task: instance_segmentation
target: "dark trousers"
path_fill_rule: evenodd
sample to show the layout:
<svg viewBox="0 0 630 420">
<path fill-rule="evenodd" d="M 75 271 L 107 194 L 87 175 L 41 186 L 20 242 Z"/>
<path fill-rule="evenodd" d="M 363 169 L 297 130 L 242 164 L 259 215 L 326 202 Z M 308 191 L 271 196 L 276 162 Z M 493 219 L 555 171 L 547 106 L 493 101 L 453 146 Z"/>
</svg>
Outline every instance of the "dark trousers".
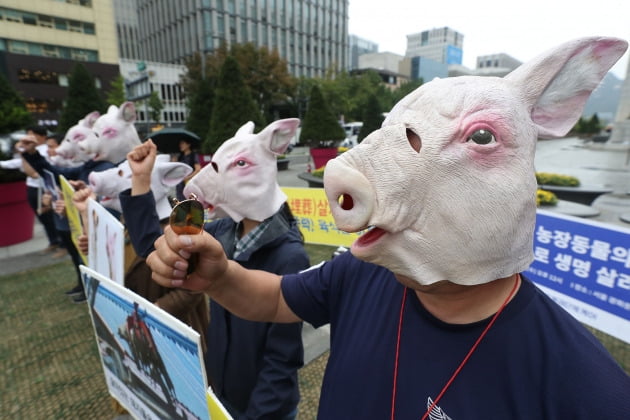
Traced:
<svg viewBox="0 0 630 420">
<path fill-rule="evenodd" d="M 72 239 L 71 232 L 69 231 L 63 230 L 59 231 L 62 241 L 63 245 L 67 250 L 71 258 L 77 274 L 77 283 L 83 291 L 84 286 L 81 278 L 81 274 L 79 266 L 83 264 L 83 260 Z"/>
<path fill-rule="evenodd" d="M 62 243 L 59 233 L 55 226 L 53 211 L 49 211 L 42 214 L 38 214 L 38 196 L 39 188 L 35 187 L 27 186 L 27 199 L 30 205 L 38 219 L 43 226 L 50 245 L 61 245 Z"/>
</svg>

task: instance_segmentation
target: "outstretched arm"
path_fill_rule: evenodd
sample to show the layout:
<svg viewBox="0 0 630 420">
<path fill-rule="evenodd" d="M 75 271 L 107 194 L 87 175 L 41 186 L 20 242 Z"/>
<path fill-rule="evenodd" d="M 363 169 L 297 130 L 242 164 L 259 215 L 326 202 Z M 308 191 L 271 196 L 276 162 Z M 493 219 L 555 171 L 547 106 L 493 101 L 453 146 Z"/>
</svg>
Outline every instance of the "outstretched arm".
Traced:
<svg viewBox="0 0 630 420">
<path fill-rule="evenodd" d="M 147 263 L 153 271 L 153 279 L 164 287 L 180 287 L 204 292 L 231 312 L 245 319 L 266 322 L 296 322 L 300 320 L 287 305 L 282 295 L 280 283 L 282 276 L 262 271 L 245 269 L 234 261 L 228 260 L 220 243 L 205 231 L 197 235 L 176 235 L 170 227 L 166 227 L 163 235 L 155 243 L 155 251 L 148 256 Z M 199 260 L 195 271 L 187 276 L 188 259 L 192 253 L 199 253 Z"/>
</svg>

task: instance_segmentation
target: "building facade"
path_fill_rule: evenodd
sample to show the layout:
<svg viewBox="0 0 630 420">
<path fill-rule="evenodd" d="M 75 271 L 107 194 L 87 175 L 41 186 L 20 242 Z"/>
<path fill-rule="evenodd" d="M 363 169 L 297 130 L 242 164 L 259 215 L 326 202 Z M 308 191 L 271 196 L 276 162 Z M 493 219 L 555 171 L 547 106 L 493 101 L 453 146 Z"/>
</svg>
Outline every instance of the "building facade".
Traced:
<svg viewBox="0 0 630 420">
<path fill-rule="evenodd" d="M 378 44 L 368 40 L 364 38 L 359 37 L 355 35 L 349 35 L 348 42 L 349 53 L 348 66 L 347 70 L 351 70 L 360 68 L 359 59 L 360 55 L 378 53 Z"/>
<path fill-rule="evenodd" d="M 445 78 L 449 76 L 449 65 L 445 63 L 439 62 L 423 56 L 411 57 L 411 79 L 416 80 L 421 79 L 425 82 L 429 82 L 435 78 Z"/>
<path fill-rule="evenodd" d="M 139 42 L 140 36 L 140 28 L 138 23 L 137 4 L 137 0 L 113 0 L 119 56 L 122 59 L 141 60 L 145 59 L 141 51 Z"/>
<path fill-rule="evenodd" d="M 295 76 L 315 77 L 325 75 L 328 70 L 340 71 L 348 67 L 348 0 L 201 0 L 180 2 L 156 0 L 136 0 L 139 26 L 139 46 L 144 58 L 148 61 L 183 64 L 186 58 L 199 51 L 210 53 L 224 42 L 228 44 L 253 42 L 256 46 L 277 49 L 281 57 L 288 61 L 288 71 Z"/>
<path fill-rule="evenodd" d="M 132 81 L 139 80 L 146 75 L 148 84 L 146 88 L 148 92 L 157 92 L 164 107 L 161 112 L 159 124 L 171 127 L 181 127 L 185 125 L 187 116 L 186 99 L 180 81 L 186 70 L 185 65 L 150 62 L 142 62 L 144 69 L 138 67 L 138 60 L 120 59 L 120 73 L 126 81 Z M 140 132 L 149 132 L 155 121 L 151 121 L 145 100 L 137 103 L 137 124 Z"/>
<path fill-rule="evenodd" d="M 94 77 L 98 89 L 106 91 L 118 73 L 118 53 L 113 10 L 111 0 L 3 0 L 0 4 L 0 70 L 25 99 L 28 108 L 37 122 L 55 130 L 67 93 L 68 77 L 77 62 L 82 62 Z"/>
<path fill-rule="evenodd" d="M 513 70 L 520 66 L 522 62 L 504 53 L 499 53 L 490 55 L 478 56 L 476 60 L 476 73 L 480 75 L 486 75 L 490 76 L 503 77 Z"/>
<path fill-rule="evenodd" d="M 415 34 L 407 35 L 407 45 L 405 57 L 424 57 L 431 60 L 449 65 L 461 65 L 463 57 L 463 35 L 456 31 L 448 27 L 444 27 L 423 31 Z"/>
</svg>

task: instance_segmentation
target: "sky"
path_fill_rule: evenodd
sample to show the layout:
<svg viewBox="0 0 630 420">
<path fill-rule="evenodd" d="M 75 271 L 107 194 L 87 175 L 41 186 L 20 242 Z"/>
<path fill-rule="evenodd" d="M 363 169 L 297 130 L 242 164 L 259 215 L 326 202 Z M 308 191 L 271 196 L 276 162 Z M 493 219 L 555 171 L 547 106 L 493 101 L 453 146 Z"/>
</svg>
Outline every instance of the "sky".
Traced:
<svg viewBox="0 0 630 420">
<path fill-rule="evenodd" d="M 475 69 L 477 56 L 504 52 L 522 62 L 529 60 L 548 49 L 572 39 L 587 36 L 612 36 L 630 41 L 630 0 L 596 0 L 592 2 L 561 0 L 529 0 L 516 3 L 508 0 L 432 0 L 428 1 L 414 0 L 349 0 L 349 33 L 379 44 L 379 52 L 391 52 L 401 55 L 405 55 L 407 35 L 447 26 L 463 35 L 463 66 Z M 626 52 L 611 70 L 619 79 L 625 79 L 630 53 Z"/>
</svg>

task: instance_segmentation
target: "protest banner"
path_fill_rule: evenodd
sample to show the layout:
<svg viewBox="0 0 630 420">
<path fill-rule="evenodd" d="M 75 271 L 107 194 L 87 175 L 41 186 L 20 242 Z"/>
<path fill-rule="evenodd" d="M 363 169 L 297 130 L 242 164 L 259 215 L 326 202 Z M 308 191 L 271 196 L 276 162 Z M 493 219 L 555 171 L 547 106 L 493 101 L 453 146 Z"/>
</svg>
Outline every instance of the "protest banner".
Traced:
<svg viewBox="0 0 630 420">
<path fill-rule="evenodd" d="M 363 232 L 355 233 L 349 233 L 341 231 L 337 228 L 331 213 L 326 196 L 323 189 L 319 188 L 293 188 L 283 187 L 282 189 L 288 197 L 288 204 L 297 221 L 298 225 L 304 237 L 305 242 L 315 244 L 319 244 L 349 247 Z"/>
<path fill-rule="evenodd" d="M 176 318 L 131 291 L 85 266 L 80 266 L 106 382 L 110 394 L 136 419 L 195 419 L 206 420 L 229 419 L 220 403 L 209 390 L 206 378 L 199 334 Z"/>
<path fill-rule="evenodd" d="M 61 189 L 66 209 L 66 217 L 67 217 L 71 232 L 71 238 L 81 257 L 85 265 L 89 262 L 86 255 L 80 251 L 78 239 L 83 233 L 83 229 L 81 217 L 79 211 L 74 204 L 72 200 L 74 193 L 74 189 L 63 175 L 59 175 Z"/>
<path fill-rule="evenodd" d="M 630 230 L 622 227 L 545 211 L 538 210 L 534 238 L 534 261 L 525 274 L 529 278 L 546 293 L 576 318 L 582 322 L 630 344 Z"/>
<path fill-rule="evenodd" d="M 94 200 L 90 198 L 87 203 L 88 211 L 88 220 L 87 229 L 89 238 L 88 243 L 88 267 L 122 285 L 124 284 L 124 225 L 104 207 Z"/>
</svg>

